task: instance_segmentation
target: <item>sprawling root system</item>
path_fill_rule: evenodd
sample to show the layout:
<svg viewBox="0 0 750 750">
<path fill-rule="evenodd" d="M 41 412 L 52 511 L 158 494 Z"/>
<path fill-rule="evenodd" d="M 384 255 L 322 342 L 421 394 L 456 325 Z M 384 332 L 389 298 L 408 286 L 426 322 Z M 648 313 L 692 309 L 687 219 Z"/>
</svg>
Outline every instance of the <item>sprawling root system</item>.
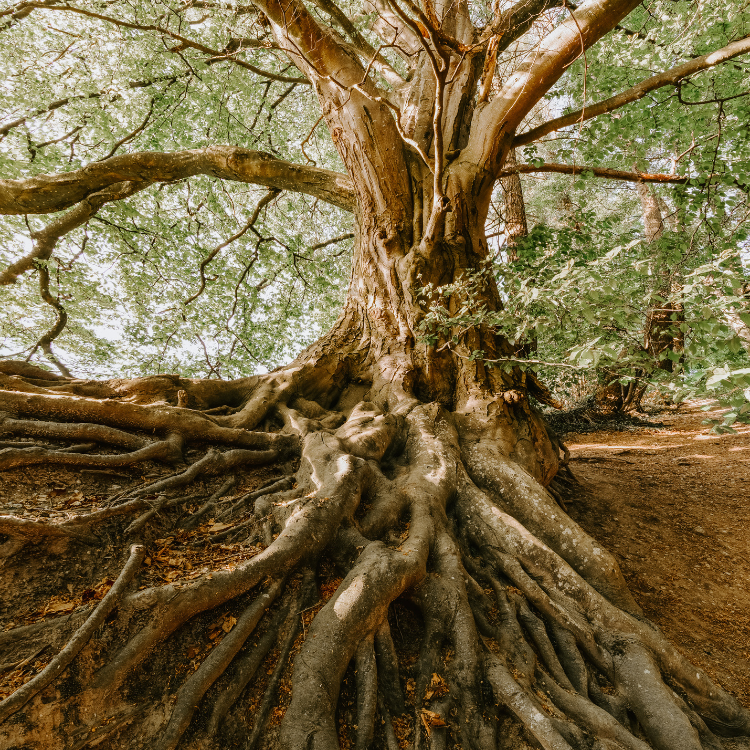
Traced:
<svg viewBox="0 0 750 750">
<path fill-rule="evenodd" d="M 548 490 L 554 471 L 530 460 L 545 429 L 525 398 L 489 403 L 459 412 L 417 399 L 395 378 L 373 382 L 339 374 L 320 378 L 312 365 L 229 383 L 162 377 L 104 383 L 78 381 L 6 363 L 0 386 L 0 457 L 6 509 L 0 519 L 4 632 L 0 634 L 0 746 L 8 748 L 284 748 L 288 750 L 493 748 L 711 750 L 722 747 L 720 738 L 750 734 L 750 714 L 686 660 L 639 611 L 612 557 L 570 520 L 557 500 L 560 483 L 570 479 L 562 468 Z M 46 493 L 47 509 L 20 500 L 13 485 Z"/>
</svg>

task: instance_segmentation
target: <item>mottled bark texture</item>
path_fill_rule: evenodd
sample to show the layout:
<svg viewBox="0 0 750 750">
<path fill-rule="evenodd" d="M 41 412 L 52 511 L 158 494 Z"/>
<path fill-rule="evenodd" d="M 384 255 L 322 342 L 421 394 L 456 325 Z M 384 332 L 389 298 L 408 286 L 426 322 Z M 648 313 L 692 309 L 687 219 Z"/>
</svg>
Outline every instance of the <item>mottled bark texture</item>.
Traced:
<svg viewBox="0 0 750 750">
<path fill-rule="evenodd" d="M 311 175 L 313 190 L 352 190 L 357 242 L 347 302 L 334 329 L 285 368 L 229 383 L 167 376 L 99 383 L 50 375 L 21 362 L 0 369 L 0 434 L 16 440 L 0 454 L 6 472 L 53 463 L 65 471 L 126 472 L 125 486 L 91 512 L 74 514 L 63 523 L 3 520 L 5 592 L 27 580 L 38 563 L 88 570 L 92 580 L 123 567 L 130 543 L 144 542 L 152 566 L 173 555 L 206 554 L 222 560 L 198 576 L 186 567 L 161 580 L 147 569 L 96 630 L 82 627 L 87 610 L 0 633 L 3 663 L 22 663 L 44 646 L 59 652 L 73 636 L 76 650 L 64 673 L 35 694 L 13 701 L 0 728 L 0 746 L 50 750 L 88 747 L 325 750 L 343 747 L 487 750 L 510 747 L 695 750 L 719 747 L 717 736 L 750 734 L 750 715 L 738 702 L 687 661 L 641 613 L 612 557 L 569 518 L 546 487 L 560 477 L 560 446 L 529 399 L 533 384 L 519 372 L 503 373 L 467 356 L 479 348 L 490 358 L 513 353 L 508 343 L 484 329 L 470 331 L 455 350 L 420 342 L 418 331 L 426 306 L 418 290 L 428 283 L 445 284 L 481 267 L 488 255 L 484 228 L 489 202 L 519 124 L 570 63 L 625 16 L 638 0 L 592 0 L 561 22 L 491 98 L 472 105 L 490 38 L 496 51 L 516 38 L 549 4 L 530 2 L 501 12 L 481 34 L 461 1 L 403 7 L 373 0 L 374 26 L 394 38 L 412 67 L 410 80 L 387 100 L 357 58 L 297 0 L 257 0 L 281 47 L 312 84 L 348 176 Z M 87 198 L 74 183 L 44 178 L 43 192 L 61 182 L 62 203 L 45 199 L 39 211 Z M 245 493 L 230 494 L 263 465 L 277 468 Z M 484 303 L 492 310 L 500 304 L 497 288 L 487 285 Z M 208 157 L 191 151 L 186 163 L 195 170 Z M 137 467 L 168 467 L 148 476 Z"/>
</svg>

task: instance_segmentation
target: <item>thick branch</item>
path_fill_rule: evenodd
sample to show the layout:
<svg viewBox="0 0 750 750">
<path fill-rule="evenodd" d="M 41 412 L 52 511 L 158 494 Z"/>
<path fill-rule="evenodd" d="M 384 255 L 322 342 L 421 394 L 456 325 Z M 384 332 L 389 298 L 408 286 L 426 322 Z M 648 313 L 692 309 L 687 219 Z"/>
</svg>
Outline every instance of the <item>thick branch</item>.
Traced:
<svg viewBox="0 0 750 750">
<path fill-rule="evenodd" d="M 639 4 L 638 0 L 593 0 L 577 10 L 534 48 L 492 101 L 474 118 L 468 143 L 456 165 L 474 165 L 474 169 L 485 170 L 493 181 L 502 166 L 504 156 L 510 146 L 510 136 L 533 107 L 582 53 L 605 35 L 632 10 Z"/>
<path fill-rule="evenodd" d="M 34 244 L 31 252 L 24 256 L 0 273 L 0 285 L 13 284 L 21 274 L 34 268 L 36 261 L 45 261 L 50 258 L 58 241 L 61 237 L 87 222 L 105 203 L 127 198 L 147 187 L 150 183 L 142 181 L 128 181 L 110 185 L 99 191 L 86 196 L 84 200 L 67 213 L 53 221 L 47 226 L 31 235 Z M 0 197 L 3 190 L 0 186 Z"/>
<path fill-rule="evenodd" d="M 571 165 L 555 163 L 544 163 L 537 166 L 530 164 L 523 164 L 504 169 L 500 172 L 499 177 L 503 177 L 515 173 L 537 173 L 541 172 L 569 174 L 575 175 L 589 173 L 602 178 L 626 181 L 683 184 L 689 182 L 689 177 L 666 174 L 653 174 L 634 172 L 629 172 L 615 169 L 594 167 L 582 165 Z"/>
<path fill-rule="evenodd" d="M 142 183 L 171 182 L 202 174 L 224 179 L 261 185 L 273 188 L 306 193 L 352 212 L 354 207 L 354 189 L 348 176 L 328 170 L 281 161 L 266 153 L 225 145 L 218 145 L 204 148 L 170 153 L 142 152 L 118 156 L 92 164 L 72 172 L 38 176 L 22 180 L 0 180 L 0 214 L 49 213 L 67 208 L 108 187 L 124 182 Z"/>
<path fill-rule="evenodd" d="M 720 64 L 740 55 L 750 53 L 750 36 L 730 44 L 714 52 L 702 56 L 645 80 L 633 87 L 613 97 L 550 121 L 517 136 L 512 145 L 519 146 L 533 142 L 550 133 L 567 126 L 579 123 L 614 110 L 642 98 L 651 91 L 669 85 L 675 85 L 689 76 Z"/>
</svg>

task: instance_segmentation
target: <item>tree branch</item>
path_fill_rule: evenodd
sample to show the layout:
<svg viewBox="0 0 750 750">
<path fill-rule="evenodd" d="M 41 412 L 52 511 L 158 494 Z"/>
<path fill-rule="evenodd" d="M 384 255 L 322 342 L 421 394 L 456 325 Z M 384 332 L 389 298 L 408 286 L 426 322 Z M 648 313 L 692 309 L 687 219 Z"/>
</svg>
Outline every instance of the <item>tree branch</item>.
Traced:
<svg viewBox="0 0 750 750">
<path fill-rule="evenodd" d="M 586 173 L 591 173 L 595 176 L 603 178 L 626 181 L 678 184 L 684 184 L 690 181 L 690 177 L 665 174 L 653 174 L 623 171 L 615 169 L 594 167 L 582 165 L 570 165 L 555 163 L 545 163 L 537 166 L 530 164 L 523 164 L 504 169 L 499 174 L 499 178 L 515 173 L 536 173 L 540 172 L 569 174 L 576 175 Z"/>
<path fill-rule="evenodd" d="M 373 59 L 373 65 L 393 87 L 404 84 L 404 80 L 390 64 L 367 40 L 359 31 L 354 24 L 333 0 L 313 0 L 316 6 L 328 14 L 332 19 L 336 21 L 352 40 L 352 47 L 369 61 Z"/>
<path fill-rule="evenodd" d="M 155 31 L 178 41 L 180 45 L 168 51 L 176 52 L 189 48 L 195 49 L 214 58 L 222 58 L 259 75 L 275 80 L 286 82 L 310 83 L 307 79 L 280 75 L 263 70 L 251 64 L 233 57 L 183 36 L 164 27 L 154 24 L 141 24 L 129 22 L 110 16 L 69 5 L 48 5 L 42 2 L 28 2 L 25 7 L 50 10 L 71 12 L 111 23 L 118 26 L 143 31 Z"/>
<path fill-rule="evenodd" d="M 361 83 L 363 68 L 358 59 L 354 57 L 336 40 L 331 32 L 322 28 L 309 12 L 302 2 L 295 0 L 257 0 L 256 5 L 268 18 L 274 26 L 274 35 L 280 46 L 287 54 L 295 65 L 308 75 L 320 79 L 327 78 L 343 87 Z"/>
<path fill-rule="evenodd" d="M 485 181 L 485 188 L 489 190 L 502 166 L 505 155 L 511 146 L 512 135 L 525 117 L 546 92 L 550 89 L 580 55 L 605 35 L 639 4 L 639 0 L 591 0 L 573 13 L 530 51 L 523 62 L 491 102 L 478 112 L 473 121 L 468 142 L 454 166 L 458 169 L 468 166 L 484 171 L 489 179 Z"/>
<path fill-rule="evenodd" d="M 58 241 L 61 237 L 87 222 L 105 203 L 126 198 L 147 187 L 151 183 L 140 181 L 116 183 L 85 197 L 75 208 L 52 222 L 46 227 L 30 234 L 34 244 L 31 252 L 12 264 L 0 274 L 0 285 L 13 284 L 20 275 L 34 268 L 36 262 L 49 260 Z M 0 188 L 0 197 L 3 189 Z"/>
<path fill-rule="evenodd" d="M 349 211 L 354 211 L 354 188 L 347 175 L 329 170 L 285 162 L 263 152 L 225 145 L 218 145 L 204 148 L 170 153 L 152 152 L 140 152 L 118 156 L 94 163 L 73 172 L 38 176 L 20 180 L 0 180 L 0 214 L 12 215 L 49 213 L 62 210 L 82 201 L 93 194 L 123 182 L 141 183 L 144 187 L 155 182 L 171 182 L 198 175 L 207 175 L 221 179 L 263 185 L 270 188 L 306 193 Z"/>
<path fill-rule="evenodd" d="M 613 97 L 550 121 L 517 136 L 512 143 L 515 148 L 537 140 L 547 134 L 567 126 L 579 123 L 608 112 L 640 99 L 653 90 L 669 85 L 677 85 L 687 77 L 720 64 L 740 55 L 750 53 L 750 37 L 745 37 L 709 54 L 702 56 L 645 80 L 633 87 Z"/>
<path fill-rule="evenodd" d="M 39 275 L 40 295 L 45 303 L 51 306 L 56 311 L 56 320 L 52 327 L 42 336 L 32 348 L 27 357 L 28 362 L 39 347 L 51 362 L 56 366 L 63 376 L 71 378 L 73 376 L 66 366 L 59 360 L 52 350 L 51 344 L 62 332 L 67 324 L 68 318 L 67 312 L 58 297 L 53 296 L 49 289 L 49 269 L 45 266 L 39 266 L 38 271 Z"/>
<path fill-rule="evenodd" d="M 354 238 L 355 234 L 352 232 L 348 232 L 333 238 L 313 245 L 309 248 L 309 252 L 312 252 L 316 250 L 322 249 L 330 245 L 347 240 L 348 239 Z"/>
<path fill-rule="evenodd" d="M 45 114 L 50 113 L 74 101 L 96 98 L 99 98 L 109 92 L 103 91 L 86 94 L 71 96 L 54 101 L 47 106 L 0 126 L 0 140 L 12 129 L 21 125 L 29 120 Z M 165 81 L 174 82 L 179 79 L 191 75 L 190 73 L 182 73 L 169 76 L 162 76 L 147 80 L 135 81 L 128 82 L 128 87 L 132 89 L 143 88 Z M 121 98 L 119 94 L 111 100 L 113 101 L 116 99 Z"/>
<path fill-rule="evenodd" d="M 494 37 L 497 41 L 497 48 L 499 52 L 506 50 L 510 45 L 528 31 L 540 15 L 547 9 L 566 5 L 565 0 L 521 0 L 512 6 L 500 12 L 501 4 L 497 5 L 498 11 L 493 19 L 482 31 L 479 42 L 483 43 Z"/>
<path fill-rule="evenodd" d="M 185 307 L 191 303 L 201 295 L 205 288 L 206 282 L 205 270 L 208 265 L 213 259 L 222 249 L 241 237 L 250 229 L 251 229 L 259 217 L 262 210 L 267 205 L 279 195 L 280 191 L 272 188 L 258 203 L 253 213 L 248 221 L 241 229 L 229 238 L 212 250 L 209 254 L 202 262 L 200 266 L 200 274 L 201 280 L 199 288 L 195 293 L 184 302 Z M 206 358 L 208 361 L 208 356 L 206 353 Z"/>
</svg>

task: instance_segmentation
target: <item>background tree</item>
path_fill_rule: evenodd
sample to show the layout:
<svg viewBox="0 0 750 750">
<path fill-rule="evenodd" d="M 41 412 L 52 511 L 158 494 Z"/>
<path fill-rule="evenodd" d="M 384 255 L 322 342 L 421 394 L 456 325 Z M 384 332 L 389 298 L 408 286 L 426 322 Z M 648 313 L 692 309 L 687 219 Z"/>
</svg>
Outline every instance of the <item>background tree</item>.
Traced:
<svg viewBox="0 0 750 750">
<path fill-rule="evenodd" d="M 663 6 L 657 22 L 633 0 L 591 0 L 575 9 L 545 1 L 495 5 L 372 2 L 360 8 L 286 0 L 261 0 L 248 6 L 200 1 L 182 5 L 69 3 L 22 2 L 2 12 L 6 83 L 18 109 L 6 126 L 1 202 L 9 255 L 2 277 L 14 304 L 27 310 L 25 280 L 35 274 L 53 326 L 35 341 L 18 323 L 7 336 L 51 358 L 62 335 L 94 364 L 108 355 L 169 363 L 168 350 L 196 361 L 184 343 L 201 318 L 216 335 L 217 354 L 201 346 L 211 375 L 283 355 L 287 341 L 254 348 L 253 331 L 279 314 L 267 291 L 276 271 L 290 300 L 280 316 L 309 328 L 326 320 L 293 279 L 329 261 L 314 286 L 324 289 L 343 272 L 329 252 L 348 230 L 324 211 L 300 226 L 269 210 L 290 190 L 354 215 L 354 249 L 347 295 L 334 326 L 286 366 L 229 381 L 164 375 L 101 382 L 56 375 L 17 359 L 2 363 L 2 431 L 12 439 L 0 453 L 0 468 L 8 472 L 39 465 L 68 472 L 154 469 L 93 509 L 58 524 L 11 515 L 2 518 L 8 580 L 25 586 L 41 553 L 73 561 L 90 545 L 98 565 L 80 564 L 80 580 L 123 570 L 92 613 L 9 630 L 6 642 L 21 660 L 48 642 L 68 643 L 36 677 L 0 703 L 4 744 L 50 748 L 104 741 L 124 747 L 357 747 L 494 747 L 523 734 L 544 747 L 714 748 L 720 735 L 750 735 L 750 714 L 690 663 L 643 617 L 613 558 L 569 519 L 545 488 L 560 470 L 560 446 L 529 399 L 550 396 L 484 314 L 502 315 L 501 291 L 486 269 L 490 255 L 485 231 L 491 199 L 510 150 L 640 99 L 750 52 L 741 6 L 705 11 L 698 25 L 686 7 Z M 524 130 L 524 122 L 555 88 L 612 31 L 605 84 L 626 93 Z M 686 28 L 682 41 L 707 40 L 708 49 L 678 64 L 656 43 L 650 57 L 659 73 L 628 88 L 640 37 Z M 529 169 L 691 186 L 692 174 L 657 174 L 532 160 Z M 138 571 L 168 554 L 186 560 L 195 548 L 228 553 L 210 572 L 178 565 L 166 584 Z M 390 624 L 398 610 L 408 618 L 419 645 L 394 644 Z M 449 315 L 469 304 L 447 334 L 428 296 L 441 287 Z M 108 345 L 94 308 L 120 319 Z M 733 173 L 714 162 L 699 178 L 709 185 Z M 206 648 L 199 635 L 222 614 Z M 615 29 L 630 14 L 637 32 Z M 245 184 L 267 190 L 248 201 Z M 277 466 L 270 479 L 253 466 Z M 331 143 L 315 135 L 324 121 Z M 128 589 L 137 574 L 146 588 Z"/>
</svg>

